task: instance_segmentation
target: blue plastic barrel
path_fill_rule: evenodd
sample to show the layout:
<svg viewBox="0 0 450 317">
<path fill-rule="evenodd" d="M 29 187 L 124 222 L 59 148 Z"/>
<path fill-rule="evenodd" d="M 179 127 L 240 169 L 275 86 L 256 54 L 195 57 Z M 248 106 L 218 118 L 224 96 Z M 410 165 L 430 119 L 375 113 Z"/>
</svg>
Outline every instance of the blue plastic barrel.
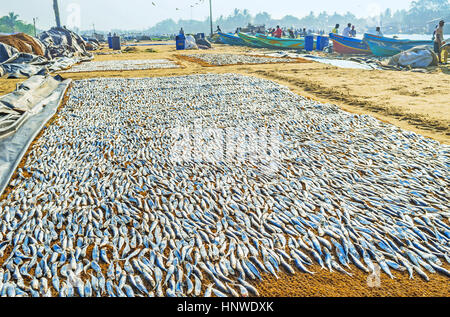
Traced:
<svg viewBox="0 0 450 317">
<path fill-rule="evenodd" d="M 319 51 L 323 51 L 324 48 L 328 46 L 329 42 L 329 38 L 324 36 L 318 36 L 317 39 L 317 50 Z"/>
<path fill-rule="evenodd" d="M 176 37 L 176 49 L 179 50 L 184 50 L 185 48 L 185 36 L 179 35 L 177 36 Z"/>
<path fill-rule="evenodd" d="M 112 36 L 108 36 L 108 46 L 111 50 L 112 48 Z"/>
<path fill-rule="evenodd" d="M 121 50 L 121 44 L 120 37 L 118 36 L 113 36 L 112 39 L 112 49 L 115 50 Z"/>
<path fill-rule="evenodd" d="M 306 36 L 305 39 L 305 50 L 308 51 L 312 51 L 314 48 L 314 37 L 312 36 Z"/>
<path fill-rule="evenodd" d="M 329 37 L 325 36 L 323 36 L 322 39 L 322 50 L 327 47 L 329 46 Z"/>
<path fill-rule="evenodd" d="M 317 41 L 316 39 L 317 43 L 316 46 L 316 50 L 321 51 L 322 49 L 322 36 L 317 36 Z"/>
</svg>

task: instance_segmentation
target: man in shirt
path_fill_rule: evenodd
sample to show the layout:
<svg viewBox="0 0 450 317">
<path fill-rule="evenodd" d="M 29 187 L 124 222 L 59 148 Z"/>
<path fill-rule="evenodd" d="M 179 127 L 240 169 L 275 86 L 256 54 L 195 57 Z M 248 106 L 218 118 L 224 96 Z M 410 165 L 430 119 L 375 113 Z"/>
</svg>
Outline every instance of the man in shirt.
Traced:
<svg viewBox="0 0 450 317">
<path fill-rule="evenodd" d="M 345 37 L 350 37 L 351 27 L 351 23 L 348 23 L 348 25 L 343 31 L 342 35 Z"/>
<path fill-rule="evenodd" d="M 350 33 L 351 38 L 352 37 L 356 37 L 357 32 L 356 31 L 355 26 L 353 25 L 351 30 Z"/>
<path fill-rule="evenodd" d="M 340 25 L 338 24 L 337 23 L 335 27 L 332 31 L 333 34 L 338 34 Z"/>
<path fill-rule="evenodd" d="M 443 31 L 445 22 L 442 19 L 439 23 L 439 25 L 436 29 L 435 31 L 434 50 L 436 54 L 437 54 L 439 59 L 439 63 L 442 63 L 441 56 L 441 47 L 444 43 L 445 45 Z"/>
<path fill-rule="evenodd" d="M 283 32 L 279 26 L 277 24 L 277 28 L 274 33 L 274 37 L 281 38 L 283 33 Z"/>
</svg>

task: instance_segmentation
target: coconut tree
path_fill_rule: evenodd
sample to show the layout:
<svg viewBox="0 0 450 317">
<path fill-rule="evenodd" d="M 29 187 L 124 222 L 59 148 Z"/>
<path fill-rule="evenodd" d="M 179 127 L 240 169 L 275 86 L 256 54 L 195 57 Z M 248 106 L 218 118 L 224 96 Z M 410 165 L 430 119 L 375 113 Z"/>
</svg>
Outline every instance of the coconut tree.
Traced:
<svg viewBox="0 0 450 317">
<path fill-rule="evenodd" d="M 53 0 L 53 7 L 55 15 L 56 24 L 59 29 L 61 27 L 60 16 L 59 11 L 58 0 Z"/>
<path fill-rule="evenodd" d="M 18 14 L 17 16 L 14 12 L 10 12 L 6 17 L 6 23 L 10 28 L 12 32 L 15 32 L 15 28 L 16 24 L 18 21 Z"/>
</svg>

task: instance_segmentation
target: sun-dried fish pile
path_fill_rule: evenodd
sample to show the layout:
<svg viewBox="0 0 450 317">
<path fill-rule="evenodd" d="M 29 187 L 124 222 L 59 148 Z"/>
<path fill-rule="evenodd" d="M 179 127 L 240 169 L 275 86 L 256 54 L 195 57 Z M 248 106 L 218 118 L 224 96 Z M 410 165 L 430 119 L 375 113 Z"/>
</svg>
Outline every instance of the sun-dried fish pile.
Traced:
<svg viewBox="0 0 450 317">
<path fill-rule="evenodd" d="M 270 81 L 233 74 L 211 75 L 140 79 L 93 79 L 74 82 L 68 101 L 55 124 L 47 128 L 31 148 L 24 165 L 10 185 L 10 192 L 0 203 L 0 296 L 241 296 L 258 295 L 255 286 L 263 272 L 277 277 L 281 270 L 290 274 L 313 274 L 317 264 L 337 274 L 351 274 L 357 270 L 372 273 L 379 270 L 394 278 L 394 271 L 407 271 L 410 277 L 428 279 L 433 273 L 449 275 L 442 263 L 449 262 L 449 147 L 365 116 L 346 113 L 333 106 L 307 100 Z"/>
<path fill-rule="evenodd" d="M 204 63 L 211 65 L 218 66 L 233 65 L 242 64 L 257 64 L 280 63 L 295 63 L 301 61 L 301 59 L 295 58 L 287 58 L 283 57 L 281 58 L 256 56 L 237 54 L 192 54 L 188 55 L 181 55 L 181 57 L 186 57 L 190 59 L 197 60 Z"/>
<path fill-rule="evenodd" d="M 157 59 L 153 60 L 120 60 L 98 61 L 87 62 L 76 65 L 70 69 L 63 71 L 67 73 L 82 72 L 110 71 L 120 71 L 139 70 L 156 69 L 179 68 L 180 66 L 174 62 L 170 60 L 164 59 Z"/>
</svg>

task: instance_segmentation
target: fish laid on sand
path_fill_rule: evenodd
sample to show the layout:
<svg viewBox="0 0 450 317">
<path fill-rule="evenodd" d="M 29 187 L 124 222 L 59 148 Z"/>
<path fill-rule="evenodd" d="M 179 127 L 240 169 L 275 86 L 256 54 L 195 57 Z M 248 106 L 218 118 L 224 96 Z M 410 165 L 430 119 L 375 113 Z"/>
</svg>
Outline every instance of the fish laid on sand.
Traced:
<svg viewBox="0 0 450 317">
<path fill-rule="evenodd" d="M 92 61 L 86 62 L 76 65 L 69 69 L 61 72 L 62 73 L 90 72 L 101 71 L 122 71 L 139 70 L 158 69 L 179 68 L 180 66 L 174 62 L 170 60 L 166 59 L 154 59 L 152 60 L 119 60 L 97 61 Z"/>
<path fill-rule="evenodd" d="M 233 65 L 242 64 L 256 64 L 279 63 L 293 63 L 298 62 L 302 59 L 297 58 L 293 58 L 279 57 L 280 58 L 273 57 L 255 56 L 239 54 L 188 54 L 179 56 L 183 57 L 187 57 L 187 58 L 200 61 L 210 65 L 217 66 Z"/>
<path fill-rule="evenodd" d="M 407 271 L 410 277 L 428 280 L 434 274 L 450 275 L 442 264 L 450 261 L 449 190 L 449 147 L 366 116 L 345 113 L 335 106 L 307 100 L 272 81 L 232 74 L 210 75 L 139 79 L 91 79 L 74 82 L 67 102 L 54 122 L 31 147 L 24 164 L 10 184 L 6 197 L 0 201 L 0 296 L 259 296 L 256 286 L 266 273 L 278 277 L 281 271 L 291 274 L 315 274 L 316 264 L 337 274 L 349 274 L 359 269 L 368 274 L 377 270 L 395 279 L 396 271 Z"/>
</svg>

